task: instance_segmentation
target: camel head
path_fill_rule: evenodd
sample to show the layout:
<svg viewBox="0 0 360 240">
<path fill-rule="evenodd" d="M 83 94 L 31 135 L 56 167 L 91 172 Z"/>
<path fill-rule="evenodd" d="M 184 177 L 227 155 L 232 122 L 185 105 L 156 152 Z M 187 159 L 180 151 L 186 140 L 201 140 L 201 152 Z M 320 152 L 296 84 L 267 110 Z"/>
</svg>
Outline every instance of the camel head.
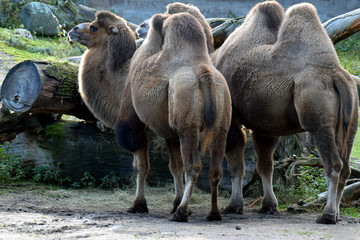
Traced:
<svg viewBox="0 0 360 240">
<path fill-rule="evenodd" d="M 139 27 L 135 31 L 138 37 L 141 38 L 145 39 L 149 30 L 150 24 L 150 19 L 147 19 L 141 23 Z"/>
<path fill-rule="evenodd" d="M 135 35 L 133 31 L 127 26 L 127 22 L 123 19 L 112 13 L 107 11 L 100 11 L 95 14 L 96 18 L 93 22 L 80 24 L 74 27 L 68 34 L 69 42 L 78 42 L 86 46 L 89 50 L 95 48 L 100 48 L 103 54 L 107 54 L 110 65 L 112 71 L 119 69 L 121 65 L 132 57 L 136 49 Z"/>
</svg>

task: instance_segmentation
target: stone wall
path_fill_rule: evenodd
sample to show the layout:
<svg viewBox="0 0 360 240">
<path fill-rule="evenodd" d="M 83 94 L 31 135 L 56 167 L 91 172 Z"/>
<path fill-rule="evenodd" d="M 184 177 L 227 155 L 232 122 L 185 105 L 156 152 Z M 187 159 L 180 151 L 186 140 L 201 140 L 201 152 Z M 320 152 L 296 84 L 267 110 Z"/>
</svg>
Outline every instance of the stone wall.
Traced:
<svg viewBox="0 0 360 240">
<path fill-rule="evenodd" d="M 105 0 L 101 1 L 93 0 L 74 0 L 79 4 L 81 4 L 101 10 L 110 10 L 130 21 L 139 24 L 144 20 L 149 18 L 156 13 L 165 12 L 166 6 L 168 4 L 177 1 L 171 0 L 154 0 L 150 1 L 142 0 Z M 217 17 L 246 16 L 247 12 L 260 0 L 187 0 L 181 2 L 190 3 L 198 7 L 205 16 L 206 18 Z M 314 4 L 322 21 L 324 21 L 336 16 L 360 7 L 360 0 L 349 0 L 345 1 L 333 0 L 309 0 L 308 2 Z M 300 0 L 279 0 L 278 2 L 283 5 L 285 9 L 297 3 L 304 2 Z"/>
</svg>

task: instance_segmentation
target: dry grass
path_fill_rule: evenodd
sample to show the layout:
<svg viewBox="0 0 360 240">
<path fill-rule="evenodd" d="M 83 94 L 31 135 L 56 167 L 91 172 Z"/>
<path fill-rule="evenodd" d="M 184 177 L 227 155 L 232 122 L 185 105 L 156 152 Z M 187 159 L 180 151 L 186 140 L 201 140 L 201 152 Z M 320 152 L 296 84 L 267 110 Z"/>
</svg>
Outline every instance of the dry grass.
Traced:
<svg viewBox="0 0 360 240">
<path fill-rule="evenodd" d="M 54 200 L 61 201 L 61 205 L 74 206 L 78 208 L 87 208 L 106 209 L 110 211 L 123 211 L 130 207 L 135 195 L 135 188 L 133 189 L 118 189 L 113 191 L 97 189 L 83 189 L 77 190 L 69 189 L 47 190 L 42 195 L 48 198 L 49 202 Z M 145 192 L 149 209 L 158 209 L 160 208 L 168 211 L 172 209 L 172 204 L 174 197 L 174 191 L 172 185 L 168 185 L 160 187 L 146 187 Z M 191 209 L 209 209 L 210 205 L 211 197 L 210 193 L 201 190 L 196 187 L 192 195 L 191 205 Z M 229 202 L 228 193 L 222 193 L 219 197 L 219 207 L 224 207 Z"/>
</svg>

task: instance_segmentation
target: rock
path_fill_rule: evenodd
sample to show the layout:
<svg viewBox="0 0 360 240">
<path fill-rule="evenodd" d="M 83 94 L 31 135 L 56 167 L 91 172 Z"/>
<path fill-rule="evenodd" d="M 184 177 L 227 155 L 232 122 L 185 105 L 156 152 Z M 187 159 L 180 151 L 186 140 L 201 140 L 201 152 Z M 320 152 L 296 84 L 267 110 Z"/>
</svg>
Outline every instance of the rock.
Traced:
<svg viewBox="0 0 360 240">
<path fill-rule="evenodd" d="M 75 63 L 80 63 L 82 56 L 75 56 L 71 57 L 67 57 L 60 60 L 62 61 L 67 61 Z"/>
<path fill-rule="evenodd" d="M 37 35 L 50 36 L 57 36 L 60 32 L 60 25 L 58 20 L 52 12 L 47 4 L 45 4 L 38 2 L 32 2 L 27 4 L 22 8 L 20 13 L 20 17 L 25 28 L 31 32 Z"/>
<path fill-rule="evenodd" d="M 241 230 L 241 226 L 239 225 L 240 224 L 236 225 L 235 229 L 237 230 Z"/>
<path fill-rule="evenodd" d="M 31 32 L 25 29 L 15 29 L 14 32 L 14 34 L 20 35 L 21 37 L 25 37 L 31 40 L 33 40 L 33 36 L 32 36 Z"/>
</svg>

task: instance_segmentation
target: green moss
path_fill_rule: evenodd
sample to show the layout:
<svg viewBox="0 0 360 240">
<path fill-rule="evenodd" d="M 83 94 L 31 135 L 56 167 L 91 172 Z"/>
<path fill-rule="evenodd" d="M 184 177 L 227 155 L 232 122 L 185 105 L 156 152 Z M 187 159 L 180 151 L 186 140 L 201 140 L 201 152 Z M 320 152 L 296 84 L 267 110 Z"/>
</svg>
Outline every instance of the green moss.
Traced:
<svg viewBox="0 0 360 240">
<path fill-rule="evenodd" d="M 52 61 L 44 70 L 44 73 L 49 76 L 55 78 L 59 81 L 60 85 L 58 87 L 56 94 L 64 98 L 73 98 L 73 96 L 77 94 L 78 88 L 78 66 L 74 64 L 65 61 L 59 62 Z"/>
<path fill-rule="evenodd" d="M 63 137 L 63 123 L 59 122 L 61 123 L 58 123 L 46 126 L 44 130 L 45 131 L 45 135 L 48 139 L 49 138 L 59 139 Z"/>
</svg>

